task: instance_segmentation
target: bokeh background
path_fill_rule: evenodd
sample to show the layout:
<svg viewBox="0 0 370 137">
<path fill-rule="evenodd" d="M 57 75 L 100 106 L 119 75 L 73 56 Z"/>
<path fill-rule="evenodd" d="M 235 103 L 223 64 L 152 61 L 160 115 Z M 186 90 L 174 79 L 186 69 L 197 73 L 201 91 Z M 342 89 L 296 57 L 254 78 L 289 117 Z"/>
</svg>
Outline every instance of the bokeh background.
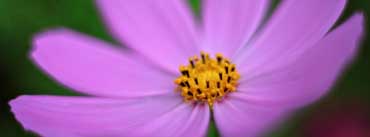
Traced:
<svg viewBox="0 0 370 137">
<path fill-rule="evenodd" d="M 34 137 L 34 134 L 24 131 L 11 114 L 8 105 L 8 101 L 22 94 L 42 94 L 65 95 L 77 95 L 44 75 L 30 60 L 28 56 L 31 46 L 31 39 L 34 34 L 48 28 L 59 27 L 63 26 L 69 28 L 109 41 L 114 42 L 107 32 L 92 0 L 0 0 L 0 85 L 1 89 L 0 94 L 0 137 Z M 333 90 L 328 95 L 318 102 L 306 108 L 302 109 L 285 122 L 266 134 L 266 137 L 370 137 L 370 37 L 366 36 L 364 40 L 360 51 L 357 58 L 341 78 Z M 348 17 L 356 11 L 363 11 L 367 17 L 367 32 L 369 32 L 370 24 L 368 19 L 370 14 L 370 0 L 348 0 L 349 2 L 345 11 L 339 23 Z M 189 3 L 193 8 L 196 13 L 199 13 L 199 0 L 189 0 Z M 212 123 L 209 132 L 209 137 L 214 137 L 218 136 L 217 130 Z M 276 7 L 280 0 L 273 0 Z"/>
</svg>

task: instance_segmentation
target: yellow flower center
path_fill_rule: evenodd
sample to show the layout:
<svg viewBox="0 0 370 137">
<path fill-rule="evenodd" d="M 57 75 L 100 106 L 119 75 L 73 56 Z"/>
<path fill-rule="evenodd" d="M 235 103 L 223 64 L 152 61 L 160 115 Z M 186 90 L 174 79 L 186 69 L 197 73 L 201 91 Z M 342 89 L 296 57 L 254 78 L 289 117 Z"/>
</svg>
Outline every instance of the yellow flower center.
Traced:
<svg viewBox="0 0 370 137">
<path fill-rule="evenodd" d="M 197 102 L 206 102 L 212 107 L 215 101 L 221 100 L 229 93 L 236 91 L 237 82 L 240 76 L 236 69 L 235 63 L 233 65 L 228 59 L 224 57 L 220 54 L 216 54 L 216 58 L 210 58 L 209 54 L 202 52 L 199 59 L 198 56 L 190 57 L 188 66 L 180 66 L 180 71 L 182 75 L 177 78 L 175 82 L 178 86 L 176 90 L 180 92 L 186 102 L 194 101 Z"/>
</svg>

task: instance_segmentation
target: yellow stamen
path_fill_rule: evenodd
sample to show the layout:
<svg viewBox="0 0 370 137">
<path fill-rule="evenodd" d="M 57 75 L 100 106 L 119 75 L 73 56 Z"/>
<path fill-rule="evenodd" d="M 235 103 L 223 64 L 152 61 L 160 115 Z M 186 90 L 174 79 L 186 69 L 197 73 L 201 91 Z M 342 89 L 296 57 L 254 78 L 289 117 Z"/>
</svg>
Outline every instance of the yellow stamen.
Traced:
<svg viewBox="0 0 370 137">
<path fill-rule="evenodd" d="M 216 59 L 210 58 L 209 54 L 202 52 L 200 58 L 197 56 L 191 57 L 189 60 L 189 65 L 185 66 L 180 66 L 179 69 L 182 75 L 177 78 L 175 82 L 178 86 L 177 91 L 181 92 L 181 94 L 186 102 L 194 101 L 197 102 L 206 102 L 212 107 L 215 101 L 221 100 L 229 93 L 236 91 L 237 81 L 240 76 L 236 69 L 235 64 L 231 64 L 229 60 L 220 54 L 216 54 Z"/>
</svg>

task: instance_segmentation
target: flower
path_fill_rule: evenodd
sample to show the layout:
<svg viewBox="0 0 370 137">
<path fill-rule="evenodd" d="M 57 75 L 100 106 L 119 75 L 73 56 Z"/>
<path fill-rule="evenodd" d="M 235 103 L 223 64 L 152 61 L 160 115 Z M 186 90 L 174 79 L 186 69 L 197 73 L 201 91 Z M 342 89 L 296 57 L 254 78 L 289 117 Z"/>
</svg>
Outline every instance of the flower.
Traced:
<svg viewBox="0 0 370 137">
<path fill-rule="evenodd" d="M 112 34 L 118 41 L 127 45 L 129 49 L 116 48 L 107 43 L 67 29 L 50 30 L 39 34 L 34 38 L 34 49 L 31 54 L 32 60 L 53 78 L 69 88 L 91 96 L 70 97 L 25 95 L 12 100 L 10 104 L 15 117 L 26 129 L 47 137 L 114 136 L 127 136 L 134 137 L 147 136 L 170 137 L 179 136 L 205 136 L 211 115 L 214 117 L 218 130 L 222 136 L 246 136 L 251 137 L 260 135 L 261 131 L 272 125 L 291 111 L 316 100 L 326 93 L 344 67 L 353 57 L 363 30 L 363 14 L 357 13 L 334 30 L 330 31 L 345 6 L 346 0 L 303 0 L 299 1 L 287 0 L 282 3 L 265 25 L 259 29 L 269 4 L 268 0 L 249 1 L 243 0 L 232 1 L 228 0 L 205 0 L 203 4 L 203 20 L 199 22 L 195 21 L 184 1 L 176 0 L 157 1 L 151 0 L 98 0 L 97 4 Z M 220 73 L 223 77 L 217 77 Z"/>
</svg>

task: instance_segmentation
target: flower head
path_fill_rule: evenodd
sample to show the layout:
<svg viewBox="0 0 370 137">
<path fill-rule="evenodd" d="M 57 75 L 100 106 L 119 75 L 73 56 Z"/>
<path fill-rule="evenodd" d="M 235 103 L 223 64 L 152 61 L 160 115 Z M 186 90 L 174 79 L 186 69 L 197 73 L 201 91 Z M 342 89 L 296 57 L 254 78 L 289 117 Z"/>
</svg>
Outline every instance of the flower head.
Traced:
<svg viewBox="0 0 370 137">
<path fill-rule="evenodd" d="M 113 36 L 121 43 L 127 45 L 130 49 L 115 48 L 110 44 L 70 30 L 62 29 L 51 30 L 37 35 L 34 39 L 34 49 L 31 54 L 32 60 L 49 75 L 67 87 L 90 96 L 70 97 L 46 96 L 21 96 L 9 102 L 14 114 L 23 127 L 46 137 L 115 136 L 143 137 L 148 136 L 168 137 L 181 136 L 188 137 L 205 136 L 209 121 L 212 114 L 222 136 L 246 136 L 251 137 L 260 135 L 262 130 L 276 122 L 288 112 L 312 102 L 326 93 L 348 61 L 353 57 L 363 30 L 363 15 L 357 13 L 340 26 L 330 31 L 345 6 L 345 0 L 284 0 L 264 26 L 260 27 L 269 4 L 269 0 L 203 0 L 202 22 L 197 24 L 184 1 L 178 0 L 98 0 L 97 4 Z"/>
</svg>

